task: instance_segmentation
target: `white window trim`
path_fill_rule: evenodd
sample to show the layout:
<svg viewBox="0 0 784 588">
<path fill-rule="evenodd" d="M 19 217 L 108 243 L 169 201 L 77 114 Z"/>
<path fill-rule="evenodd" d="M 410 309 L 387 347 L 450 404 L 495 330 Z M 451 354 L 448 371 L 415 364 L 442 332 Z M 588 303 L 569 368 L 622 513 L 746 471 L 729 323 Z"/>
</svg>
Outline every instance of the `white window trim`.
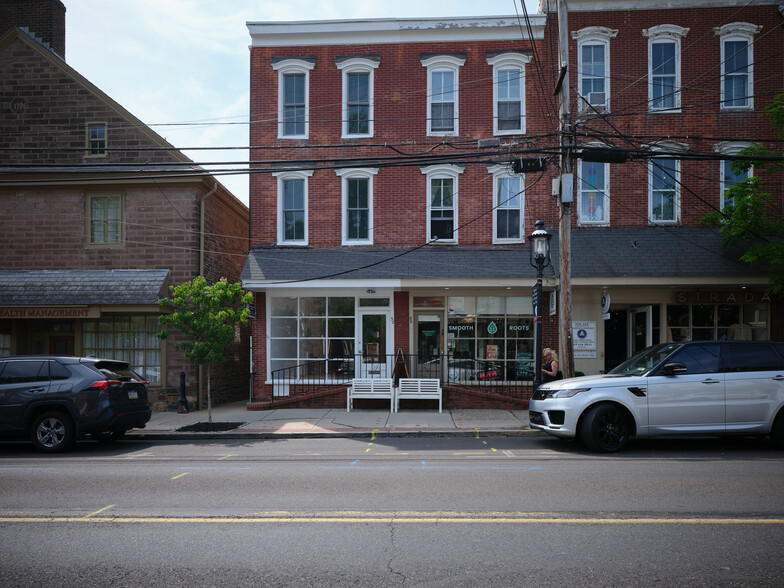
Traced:
<svg viewBox="0 0 784 588">
<path fill-rule="evenodd" d="M 690 29 L 674 25 L 664 24 L 642 30 L 643 36 L 648 38 L 648 103 L 650 112 L 658 112 L 677 113 L 681 111 L 681 41 L 688 33 Z M 675 47 L 674 57 L 675 63 L 675 74 L 674 107 L 668 108 L 654 108 L 653 103 L 653 65 L 652 61 L 653 43 L 668 42 L 674 43 Z"/>
<path fill-rule="evenodd" d="M 503 53 L 487 59 L 487 63 L 493 67 L 493 131 L 494 135 L 510 135 L 523 134 L 526 132 L 525 65 L 531 61 L 531 56 L 525 54 L 513 53 Z M 520 129 L 504 130 L 499 130 L 498 125 L 499 120 L 498 105 L 498 89 L 499 85 L 498 72 L 503 69 L 518 69 L 520 72 L 520 92 L 521 114 Z"/>
<path fill-rule="evenodd" d="M 373 195 L 373 177 L 379 172 L 378 168 L 352 168 L 348 169 L 335 170 L 335 172 L 341 179 L 341 241 L 343 246 L 364 245 L 372 245 L 374 241 L 374 232 L 373 228 L 374 222 Z M 369 219 L 368 236 L 368 240 L 348 240 L 347 228 L 348 192 L 348 184 L 347 180 L 356 178 L 368 179 L 368 213 Z"/>
<path fill-rule="evenodd" d="M 577 167 L 577 220 L 579 226 L 610 226 L 610 170 L 609 163 L 601 163 L 604 167 L 604 188 L 603 193 L 604 197 L 603 214 L 603 218 L 597 221 L 593 221 L 582 218 L 582 184 L 583 162 L 581 159 Z M 607 147 L 603 143 L 601 147 Z M 592 145 L 596 147 L 599 145 Z"/>
<path fill-rule="evenodd" d="M 510 170 L 508 165 L 493 165 L 487 167 L 487 172 L 493 175 L 493 190 L 492 201 L 493 205 L 492 224 L 492 240 L 493 244 L 510 244 L 525 243 L 524 223 L 525 219 L 525 174 L 515 174 Z M 499 208 L 499 203 L 498 198 L 500 182 L 502 178 L 513 178 L 515 177 L 520 179 L 520 238 L 498 238 L 497 233 L 497 212 Z"/>
<path fill-rule="evenodd" d="M 459 136 L 459 72 L 466 59 L 448 55 L 436 55 L 419 61 L 427 70 L 427 136 Z M 438 71 L 452 71 L 454 74 L 454 106 L 453 117 L 454 123 L 452 131 L 433 131 L 431 127 L 432 119 L 431 115 L 432 81 L 432 73 Z"/>
<path fill-rule="evenodd" d="M 656 226 L 665 225 L 676 225 L 680 223 L 681 215 L 681 187 L 680 183 L 681 171 L 681 160 L 675 155 L 669 154 L 665 156 L 651 158 L 648 165 L 648 219 L 649 223 Z M 675 185 L 674 208 L 674 220 L 657 220 L 653 219 L 653 164 L 656 159 L 671 159 L 675 161 Z"/>
<path fill-rule="evenodd" d="M 337 64 L 337 68 L 342 71 L 342 138 L 374 137 L 374 71 L 379 65 L 379 61 L 372 59 L 360 57 L 346 59 Z M 368 74 L 368 134 L 350 134 L 348 131 L 348 73 L 364 73 Z"/>
<path fill-rule="evenodd" d="M 714 151 L 727 155 L 737 155 L 740 151 L 753 145 L 751 142 L 739 141 L 732 141 L 730 142 L 724 142 L 719 144 L 714 147 Z M 720 160 L 719 186 L 720 198 L 720 209 L 724 209 L 725 205 L 725 164 L 726 160 Z M 748 171 L 748 178 L 753 177 L 753 165 Z"/>
<path fill-rule="evenodd" d="M 610 74 L 611 70 L 610 61 L 610 39 L 614 38 L 618 35 L 618 30 L 605 27 L 591 26 L 572 32 L 572 36 L 577 42 L 578 84 L 577 88 L 579 99 L 578 110 L 582 112 L 594 113 L 594 107 L 597 111 L 602 112 L 601 105 L 593 105 L 592 109 L 583 98 L 581 93 L 583 76 L 582 57 L 582 46 L 588 44 L 600 44 L 605 46 L 605 68 L 604 77 L 605 83 L 604 94 L 605 92 L 604 112 L 610 112 L 610 99 L 611 93 Z"/>
<path fill-rule="evenodd" d="M 437 243 L 458 244 L 458 221 L 459 187 L 458 183 L 459 175 L 465 170 L 464 166 L 446 164 L 444 165 L 436 165 L 420 168 L 422 173 L 426 175 L 427 181 L 426 195 L 427 199 L 426 232 L 428 242 Z M 434 240 L 431 234 L 431 179 L 440 179 L 443 178 L 451 178 L 453 181 L 453 224 L 454 228 L 453 233 L 453 237 L 451 240 L 441 239 Z"/>
<path fill-rule="evenodd" d="M 313 175 L 314 170 L 305 170 L 303 171 L 286 171 L 273 173 L 272 175 L 277 178 L 277 237 L 278 245 L 291 246 L 307 246 L 309 243 L 309 224 L 308 219 L 309 215 L 308 206 L 308 178 Z M 285 229 L 283 219 L 283 209 L 284 201 L 283 182 L 287 180 L 303 180 L 304 215 L 305 217 L 304 236 L 304 240 L 285 240 Z"/>
<path fill-rule="evenodd" d="M 301 59 L 288 59 L 282 60 L 272 65 L 273 69 L 278 72 L 278 139 L 294 139 L 296 140 L 305 139 L 309 138 L 309 73 L 315 67 L 315 63 Z M 290 74 L 304 74 L 305 78 L 305 111 L 304 134 L 298 135 L 284 135 L 284 119 L 283 115 L 284 103 L 284 76 Z"/>
<path fill-rule="evenodd" d="M 762 27 L 754 24 L 742 22 L 735 22 L 714 28 L 715 35 L 720 37 L 721 63 L 720 94 L 721 98 L 720 109 L 728 111 L 745 111 L 754 109 L 754 57 L 753 53 L 754 43 L 754 36 L 761 31 Z M 747 90 L 747 104 L 740 106 L 726 106 L 725 81 L 727 56 L 725 54 L 725 42 L 740 40 L 747 42 L 747 58 L 749 65 Z"/>
<path fill-rule="evenodd" d="M 86 147 L 85 158 L 106 158 L 108 155 L 108 126 L 106 121 L 90 121 L 86 123 Z M 103 142 L 104 140 L 104 148 L 98 153 L 92 153 L 90 132 L 92 127 L 103 127 L 104 135 Z"/>
</svg>

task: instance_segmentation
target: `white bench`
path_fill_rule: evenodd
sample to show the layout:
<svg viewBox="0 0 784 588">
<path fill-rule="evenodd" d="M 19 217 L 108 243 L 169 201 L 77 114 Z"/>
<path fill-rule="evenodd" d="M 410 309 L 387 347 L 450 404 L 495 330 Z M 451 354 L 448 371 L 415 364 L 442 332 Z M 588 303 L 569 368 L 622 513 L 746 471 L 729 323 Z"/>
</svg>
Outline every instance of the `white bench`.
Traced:
<svg viewBox="0 0 784 588">
<path fill-rule="evenodd" d="M 394 384 L 393 379 L 385 378 L 363 378 L 359 379 L 353 379 L 351 387 L 347 391 L 347 413 L 353 408 L 353 400 L 356 398 L 369 399 L 385 399 L 390 401 L 390 413 L 394 408 Z"/>
<path fill-rule="evenodd" d="M 440 414 L 442 411 L 442 391 L 439 379 L 430 379 L 400 378 L 395 398 L 395 412 L 398 411 L 400 399 L 438 400 Z"/>
</svg>

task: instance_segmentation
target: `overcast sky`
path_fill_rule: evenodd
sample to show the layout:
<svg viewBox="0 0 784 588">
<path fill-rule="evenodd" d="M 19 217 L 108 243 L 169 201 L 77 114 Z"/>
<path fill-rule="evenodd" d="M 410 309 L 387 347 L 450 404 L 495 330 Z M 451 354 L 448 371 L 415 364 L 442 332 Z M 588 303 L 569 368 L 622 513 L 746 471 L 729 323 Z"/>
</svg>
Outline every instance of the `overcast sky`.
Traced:
<svg viewBox="0 0 784 588">
<path fill-rule="evenodd" d="M 187 151 L 186 147 L 235 147 L 248 146 L 249 80 L 249 34 L 245 22 L 254 21 L 513 15 L 523 10 L 518 0 L 156 0 L 63 0 L 66 7 L 66 60 L 72 67 L 128 110 L 197 162 L 220 161 L 248 161 L 248 151 Z M 248 204 L 248 176 L 244 174 L 218 178 L 241 200 Z M 539 0 L 525 0 L 529 13 L 536 13 Z"/>
</svg>

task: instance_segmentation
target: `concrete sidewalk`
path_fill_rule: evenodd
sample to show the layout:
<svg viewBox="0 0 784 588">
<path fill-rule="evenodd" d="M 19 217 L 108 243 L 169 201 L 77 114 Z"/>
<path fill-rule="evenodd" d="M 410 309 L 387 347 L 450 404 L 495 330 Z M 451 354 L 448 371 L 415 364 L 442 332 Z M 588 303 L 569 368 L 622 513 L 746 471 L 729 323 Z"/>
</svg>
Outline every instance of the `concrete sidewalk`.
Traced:
<svg viewBox="0 0 784 588">
<path fill-rule="evenodd" d="M 128 435 L 133 438 L 156 439 L 211 439 L 313 437 L 429 436 L 514 436 L 538 433 L 529 427 L 528 410 L 445 410 L 440 414 L 435 410 L 402 410 L 397 413 L 381 410 L 354 409 L 348 414 L 345 409 L 275 409 L 267 411 L 247 411 L 245 402 L 220 405 L 212 409 L 213 428 L 222 430 L 198 430 L 209 428 L 207 410 L 201 410 L 183 414 L 175 412 L 154 412 L 146 428 L 129 431 Z M 181 430 L 191 426 L 196 430 Z"/>
</svg>

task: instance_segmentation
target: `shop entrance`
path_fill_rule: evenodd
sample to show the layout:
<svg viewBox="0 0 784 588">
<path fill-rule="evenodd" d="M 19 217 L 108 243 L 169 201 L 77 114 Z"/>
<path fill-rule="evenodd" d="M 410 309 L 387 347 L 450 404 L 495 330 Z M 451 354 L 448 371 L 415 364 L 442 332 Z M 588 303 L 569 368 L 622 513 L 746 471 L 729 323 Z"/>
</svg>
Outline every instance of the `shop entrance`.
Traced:
<svg viewBox="0 0 784 588">
<path fill-rule="evenodd" d="M 415 318 L 415 346 L 417 355 L 416 364 L 416 377 L 429 378 L 441 378 L 440 372 L 441 366 L 440 355 L 444 353 L 441 314 L 429 313 L 416 313 Z"/>
<path fill-rule="evenodd" d="M 652 345 L 653 336 L 653 326 L 652 322 L 653 314 L 651 305 L 629 309 L 629 316 L 628 357 L 632 356 Z"/>
<path fill-rule="evenodd" d="M 385 378 L 390 377 L 392 360 L 391 353 L 391 342 L 389 341 L 390 329 L 388 328 L 390 316 L 389 312 L 385 312 L 365 310 L 360 310 L 358 314 L 358 326 L 356 335 L 358 348 L 362 355 L 357 377 L 376 377 Z"/>
<path fill-rule="evenodd" d="M 609 319 L 604 321 L 605 335 L 605 372 L 609 371 L 627 359 L 627 337 L 628 333 L 627 322 L 627 311 L 611 310 Z"/>
</svg>

